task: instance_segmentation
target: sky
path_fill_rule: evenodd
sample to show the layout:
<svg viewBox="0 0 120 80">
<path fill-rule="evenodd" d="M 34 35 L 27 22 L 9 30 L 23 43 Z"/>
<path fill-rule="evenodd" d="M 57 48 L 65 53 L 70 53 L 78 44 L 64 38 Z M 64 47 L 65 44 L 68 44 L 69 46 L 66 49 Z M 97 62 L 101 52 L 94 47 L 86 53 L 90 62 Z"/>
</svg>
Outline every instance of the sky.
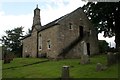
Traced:
<svg viewBox="0 0 120 80">
<path fill-rule="evenodd" d="M 88 3 L 81 0 L 0 0 L 0 39 L 1 37 L 1 36 L 5 35 L 5 31 L 8 30 L 14 29 L 14 28 L 22 26 L 23 27 L 24 27 L 25 34 L 27 32 L 28 28 L 31 28 L 33 21 L 33 11 L 36 7 L 37 3 L 41 11 L 40 13 L 41 19 L 41 24 L 44 25 L 64 15 L 73 11 L 79 7 L 81 7 L 85 4 Z M 98 37 L 99 40 L 106 40 L 109 44 L 110 42 L 111 47 L 114 47 L 115 45 L 114 41 L 114 37 L 110 39 L 109 38 L 105 38 L 103 37 L 103 33 L 101 34 L 99 34 Z"/>
</svg>

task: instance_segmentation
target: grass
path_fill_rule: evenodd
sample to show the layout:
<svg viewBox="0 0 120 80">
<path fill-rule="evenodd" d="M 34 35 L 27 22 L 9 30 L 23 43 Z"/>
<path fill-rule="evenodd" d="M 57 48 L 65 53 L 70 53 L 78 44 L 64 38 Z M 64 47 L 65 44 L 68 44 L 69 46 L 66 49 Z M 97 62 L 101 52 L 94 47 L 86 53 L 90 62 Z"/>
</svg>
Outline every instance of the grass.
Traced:
<svg viewBox="0 0 120 80">
<path fill-rule="evenodd" d="M 75 78 L 118 78 L 118 64 L 115 64 L 109 67 L 107 70 L 98 72 L 95 71 L 96 64 L 99 62 L 105 65 L 106 63 L 106 57 L 105 55 L 101 55 L 99 56 L 95 56 L 91 58 L 91 63 L 86 65 L 79 64 L 80 60 L 81 59 L 66 59 L 58 61 L 51 61 L 35 64 L 27 66 L 24 66 L 24 65 L 42 61 L 46 60 L 47 59 L 31 58 L 17 58 L 13 60 L 10 64 L 3 64 L 3 78 L 59 78 L 61 75 L 62 66 L 66 65 L 70 66 L 70 77 Z"/>
</svg>

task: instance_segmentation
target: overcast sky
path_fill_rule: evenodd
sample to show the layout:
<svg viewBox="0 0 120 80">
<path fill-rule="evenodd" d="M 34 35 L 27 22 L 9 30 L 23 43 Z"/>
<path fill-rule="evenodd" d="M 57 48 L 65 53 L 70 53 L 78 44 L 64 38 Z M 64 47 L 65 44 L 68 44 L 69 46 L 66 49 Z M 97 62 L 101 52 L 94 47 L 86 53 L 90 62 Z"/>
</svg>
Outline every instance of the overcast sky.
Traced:
<svg viewBox="0 0 120 80">
<path fill-rule="evenodd" d="M 41 24 L 44 25 L 64 15 L 73 11 L 79 7 L 81 7 L 85 4 L 87 3 L 80 0 L 0 0 L 0 39 L 1 37 L 1 36 L 5 34 L 4 31 L 6 30 L 13 29 L 13 28 L 22 26 L 24 27 L 24 31 L 27 31 L 29 27 L 30 28 L 31 28 L 33 20 L 33 11 L 36 7 L 37 3 L 38 5 L 38 6 L 41 10 L 41 14 L 40 12 L 41 18 Z M 112 46 L 116 45 L 114 43 L 114 37 L 110 39 L 108 38 L 103 38 L 102 33 L 100 36 L 99 34 L 99 39 L 102 40 L 107 40 L 108 43 L 112 42 L 111 43 Z"/>
</svg>

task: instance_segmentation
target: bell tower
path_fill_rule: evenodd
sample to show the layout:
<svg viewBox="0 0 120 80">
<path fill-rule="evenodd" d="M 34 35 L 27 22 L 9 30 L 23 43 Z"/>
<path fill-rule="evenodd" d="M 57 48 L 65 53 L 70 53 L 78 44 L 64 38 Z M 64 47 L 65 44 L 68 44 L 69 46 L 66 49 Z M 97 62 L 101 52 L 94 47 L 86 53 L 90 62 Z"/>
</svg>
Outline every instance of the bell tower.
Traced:
<svg viewBox="0 0 120 80">
<path fill-rule="evenodd" d="M 34 13 L 33 22 L 32 29 L 35 28 L 38 30 L 41 28 L 41 24 L 40 15 L 40 9 L 39 9 L 37 4 L 35 11 L 34 9 Z"/>
</svg>

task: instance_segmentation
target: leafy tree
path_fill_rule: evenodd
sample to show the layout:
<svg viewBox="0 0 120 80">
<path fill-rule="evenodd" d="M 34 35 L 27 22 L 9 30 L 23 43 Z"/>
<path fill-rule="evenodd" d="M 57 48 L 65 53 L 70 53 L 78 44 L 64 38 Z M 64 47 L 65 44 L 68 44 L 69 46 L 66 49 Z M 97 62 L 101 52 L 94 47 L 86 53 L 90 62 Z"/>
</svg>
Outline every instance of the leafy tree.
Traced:
<svg viewBox="0 0 120 80">
<path fill-rule="evenodd" d="M 23 36 L 23 27 L 19 27 L 15 28 L 11 30 L 7 30 L 5 31 L 6 35 L 7 36 L 2 36 L 2 39 L 1 39 L 4 49 L 5 54 L 6 53 L 10 53 L 11 52 L 19 56 L 20 56 L 21 51 L 22 47 L 21 49 L 22 45 L 21 47 L 21 40 L 20 40 Z"/>
<path fill-rule="evenodd" d="M 108 51 L 109 47 L 107 42 L 104 40 L 99 40 L 99 47 L 100 53 L 102 53 Z"/>
<path fill-rule="evenodd" d="M 32 32 L 33 31 L 29 28 L 26 34 L 27 35 L 31 34 Z"/>
<path fill-rule="evenodd" d="M 91 2 L 88 2 L 87 4 L 82 7 L 84 11 L 88 17 L 92 22 L 94 25 L 94 26 L 98 32 L 99 33 L 101 33 L 103 30 L 104 34 L 104 37 L 110 37 L 115 36 L 116 49 L 117 48 L 119 48 L 120 46 L 120 34 L 119 30 L 120 18 L 120 2 L 99 2 L 95 3 Z"/>
</svg>

